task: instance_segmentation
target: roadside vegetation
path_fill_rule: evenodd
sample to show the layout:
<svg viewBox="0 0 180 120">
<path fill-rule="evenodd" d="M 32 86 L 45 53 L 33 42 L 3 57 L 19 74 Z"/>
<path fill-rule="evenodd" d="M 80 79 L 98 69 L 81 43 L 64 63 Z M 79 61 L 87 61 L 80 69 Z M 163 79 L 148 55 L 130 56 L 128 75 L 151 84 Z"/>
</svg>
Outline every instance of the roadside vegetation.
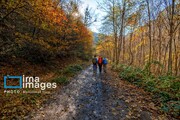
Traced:
<svg viewBox="0 0 180 120">
<path fill-rule="evenodd" d="M 41 74 L 40 78 L 44 78 L 43 81 L 44 82 L 56 82 L 58 87 L 55 89 L 49 89 L 46 91 L 44 91 L 48 93 L 42 93 L 24 94 L 20 93 L 14 94 L 16 93 L 10 94 L 6 94 L 2 93 L 0 97 L 1 103 L 3 103 L 0 107 L 1 111 L 0 112 L 0 116 L 2 116 L 2 119 L 21 119 L 29 115 L 30 112 L 32 112 L 32 110 L 36 110 L 42 108 L 44 103 L 45 103 L 49 100 L 53 99 L 53 94 L 54 94 L 61 89 L 61 87 L 68 84 L 73 76 L 74 76 L 84 68 L 88 66 L 89 64 L 90 63 L 86 61 L 84 62 L 81 60 L 76 60 L 79 61 L 75 63 L 71 63 L 68 65 L 64 65 L 66 66 L 62 69 L 55 69 L 51 71 L 54 71 L 47 74 Z"/>
<path fill-rule="evenodd" d="M 70 78 L 77 74 L 88 62 L 91 57 L 92 53 L 93 36 L 91 31 L 87 28 L 87 21 L 86 24 L 83 17 L 78 10 L 80 3 L 76 1 L 38 0 L 1 0 L 0 17 L 0 77 L 0 119 L 20 119 L 29 114 L 34 108 L 34 110 L 41 107 L 43 103 L 47 101 L 47 99 L 51 97 L 54 92 L 60 90 L 58 89 L 69 82 Z M 29 94 L 17 93 L 8 94 L 4 93 L 4 86 L 3 76 L 7 75 L 14 76 L 19 76 L 23 75 L 28 76 L 38 76 L 42 82 L 56 82 L 58 87 L 57 89 L 46 91 L 50 93 Z M 9 83 L 12 85 L 17 85 L 12 81 Z M 89 10 L 85 12 L 88 14 Z"/>
<path fill-rule="evenodd" d="M 119 76 L 122 80 L 125 80 L 139 87 L 144 89 L 145 91 L 150 92 L 153 97 L 154 101 L 161 111 L 167 114 L 171 114 L 172 116 L 177 117 L 179 116 L 180 104 L 180 87 L 179 89 L 180 84 L 179 79 L 180 81 L 180 77 L 172 76 L 168 75 L 164 75 L 158 76 L 151 74 L 150 75 L 146 68 L 146 67 L 143 69 L 135 67 L 129 66 L 122 64 L 117 65 L 119 66 L 112 65 L 112 69 L 117 72 L 118 72 Z"/>
</svg>

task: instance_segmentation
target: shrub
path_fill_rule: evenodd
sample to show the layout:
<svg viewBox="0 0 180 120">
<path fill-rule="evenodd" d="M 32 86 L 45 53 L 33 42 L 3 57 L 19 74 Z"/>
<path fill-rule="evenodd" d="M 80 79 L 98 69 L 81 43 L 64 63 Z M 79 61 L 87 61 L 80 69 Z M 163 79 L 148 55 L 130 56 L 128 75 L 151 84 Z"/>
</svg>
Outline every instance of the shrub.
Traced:
<svg viewBox="0 0 180 120">
<path fill-rule="evenodd" d="M 67 84 L 68 83 L 68 79 L 67 78 L 63 76 L 64 77 L 58 77 L 52 80 L 52 81 L 57 83 L 58 84 Z"/>
<path fill-rule="evenodd" d="M 76 74 L 76 72 L 78 72 L 82 70 L 82 66 L 75 64 L 77 65 L 71 65 L 66 68 L 63 70 L 63 74 L 70 76 L 72 76 Z"/>
<path fill-rule="evenodd" d="M 131 66 L 123 65 L 119 65 L 117 66 L 113 65 L 113 70 L 118 71 L 119 73 L 119 77 L 132 83 L 143 88 L 147 91 L 154 93 L 154 95 L 153 97 L 161 101 L 161 110 L 165 112 L 170 112 L 175 116 L 177 116 L 180 109 L 179 104 L 180 92 L 180 88 L 179 90 L 180 85 L 179 78 L 174 76 L 160 76 L 156 77 L 153 75 L 148 73 L 148 67 L 152 64 L 157 64 L 161 66 L 162 67 L 160 63 L 156 62 L 154 62 L 146 65 L 145 69 L 135 68 Z M 171 102 L 171 101 L 173 101 L 172 105 Z"/>
<path fill-rule="evenodd" d="M 155 87 L 155 82 L 153 81 L 148 81 L 146 84 L 146 85 L 145 89 L 150 92 L 154 91 Z"/>
<path fill-rule="evenodd" d="M 53 56 L 52 51 L 49 50 L 43 46 L 39 44 L 35 43 L 26 42 L 25 45 L 20 48 L 18 48 L 17 52 L 16 50 L 16 55 L 20 57 L 22 57 L 28 61 L 36 64 L 42 63 L 46 63 L 51 60 L 52 56 Z"/>
<path fill-rule="evenodd" d="M 134 68 L 130 66 L 127 66 L 121 65 L 118 69 L 122 70 L 120 71 L 120 75 L 119 76 L 124 79 L 128 80 L 130 82 L 136 82 L 137 80 L 141 80 L 143 75 L 143 74 L 142 70 L 138 68 Z"/>
<path fill-rule="evenodd" d="M 171 100 L 171 98 L 169 94 L 170 93 L 164 92 L 166 91 L 162 91 L 159 93 L 161 98 L 162 102 L 166 102 Z"/>
<path fill-rule="evenodd" d="M 163 70 L 164 67 L 163 64 L 162 64 L 158 61 L 154 60 L 150 62 L 147 62 L 143 70 L 144 71 L 148 73 L 150 72 L 148 68 L 153 64 L 156 65 L 160 66 Z"/>
</svg>

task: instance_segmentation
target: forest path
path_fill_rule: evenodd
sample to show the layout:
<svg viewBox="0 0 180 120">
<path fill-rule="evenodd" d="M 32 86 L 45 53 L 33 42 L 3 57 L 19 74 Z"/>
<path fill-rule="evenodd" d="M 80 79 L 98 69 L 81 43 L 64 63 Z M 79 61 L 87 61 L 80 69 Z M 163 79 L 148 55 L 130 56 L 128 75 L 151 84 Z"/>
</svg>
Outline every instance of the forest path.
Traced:
<svg viewBox="0 0 180 120">
<path fill-rule="evenodd" d="M 153 115 L 149 111 L 153 109 L 156 113 L 155 109 L 154 104 L 150 102 L 148 96 L 143 99 L 145 94 L 143 91 L 137 94 L 136 87 L 129 84 L 125 83 L 121 80 L 116 79 L 111 71 L 106 74 L 102 73 L 102 74 L 97 73 L 95 76 L 92 71 L 92 66 L 90 66 L 73 79 L 69 84 L 57 92 L 55 96 L 55 100 L 51 101 L 51 102 L 46 104 L 43 108 L 39 109 L 36 113 L 31 119 L 38 120 L 50 120 L 48 119 L 55 120 L 115 120 L 134 119 L 138 119 L 145 120 L 156 119 L 152 116 L 157 116 L 157 114 Z M 144 106 L 148 104 L 146 103 L 151 104 L 150 110 L 146 110 Z"/>
</svg>

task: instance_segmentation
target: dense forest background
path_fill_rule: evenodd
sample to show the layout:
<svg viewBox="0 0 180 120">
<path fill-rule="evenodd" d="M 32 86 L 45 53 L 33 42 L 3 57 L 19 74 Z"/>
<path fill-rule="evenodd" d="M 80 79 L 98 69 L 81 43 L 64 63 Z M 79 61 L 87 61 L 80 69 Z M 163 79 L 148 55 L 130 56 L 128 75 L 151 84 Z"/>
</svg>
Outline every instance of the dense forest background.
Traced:
<svg viewBox="0 0 180 120">
<path fill-rule="evenodd" d="M 133 66 L 143 68 L 147 64 L 153 64 L 148 66 L 148 71 L 154 73 L 158 75 L 163 74 L 175 75 L 176 76 L 180 75 L 180 0 L 118 0 L 111 0 L 109 1 L 105 1 L 100 4 L 102 10 L 108 14 L 104 18 L 104 22 L 102 27 L 102 31 L 106 34 L 102 34 L 98 37 L 100 37 L 99 48 L 97 48 L 100 53 L 103 49 L 107 56 L 117 65 L 120 63 L 122 63 Z"/>
<path fill-rule="evenodd" d="M 50 93 L 55 92 L 60 87 L 69 82 L 68 80 L 75 75 L 86 66 L 87 62 L 92 56 L 93 34 L 88 28 L 88 26 L 91 21 L 89 18 L 89 9 L 86 10 L 85 16 L 82 16 L 79 11 L 80 1 L 74 0 L 1 0 L 0 3 L 0 59 L 0 108 L 1 110 L 0 115 L 0 119 L 21 119 L 25 116 L 29 114 L 29 112 L 40 107 L 50 96 L 51 94 L 29 94 L 17 93 L 18 89 L 14 89 L 9 93 L 5 93 L 4 85 L 3 76 L 8 75 L 17 75 L 36 76 L 40 77 L 42 82 L 56 82 L 58 87 L 57 89 L 49 90 Z M 18 85 L 18 80 L 12 80 L 6 84 L 10 85 Z"/>
<path fill-rule="evenodd" d="M 37 94 L 3 94 L 3 75 L 22 75 L 39 76 L 45 82 L 56 82 L 60 86 L 68 83 L 70 78 L 86 67 L 93 54 L 101 55 L 109 60 L 108 68 L 109 72 L 115 71 L 121 80 L 126 80 L 135 85 L 142 88 L 151 93 L 155 104 L 161 111 L 168 115 L 179 118 L 180 102 L 180 0 L 105 0 L 97 1 L 99 9 L 106 13 L 102 20 L 102 26 L 99 33 L 93 33 L 88 28 L 92 23 L 97 21 L 92 14 L 91 9 L 87 6 L 83 17 L 79 12 L 81 0 L 0 0 L 0 55 L 0 94 L 0 115 L 5 119 L 18 119 L 23 118 L 30 113 L 33 109 L 40 108 L 44 101 L 48 99 L 49 95 Z M 109 68 L 112 64 L 111 71 Z M 15 85 L 15 82 L 10 82 Z"/>
<path fill-rule="evenodd" d="M 103 23 L 101 30 L 103 34 L 99 34 L 99 41 L 96 48 L 97 52 L 107 57 L 111 61 L 112 65 L 112 69 L 116 71 L 121 79 L 126 80 L 136 85 L 136 86 L 144 88 L 147 91 L 152 93 L 158 106 L 160 106 L 161 110 L 167 113 L 173 114 L 174 116 L 178 116 L 179 112 L 180 104 L 179 100 L 180 96 L 180 29 L 180 0 L 107 0 L 109 1 L 104 0 L 103 2 L 99 2 L 99 5 L 102 11 L 106 12 L 106 16 L 104 16 Z"/>
<path fill-rule="evenodd" d="M 0 57 L 1 55 L 0 61 L 4 61 L 8 62 L 13 57 L 19 57 L 27 60 L 34 63 L 46 63 L 53 59 L 67 57 L 72 56 L 70 57 L 76 56 L 84 59 L 88 59 L 87 56 L 91 55 L 91 51 L 92 41 L 92 33 L 88 29 L 84 23 L 83 18 L 80 14 L 78 10 L 78 2 L 76 1 L 42 0 L 33 1 L 29 0 L 1 0 L 1 7 L 0 11 L 1 17 L 0 22 L 1 20 L 1 24 L 0 37 L 1 35 L 0 44 Z"/>
</svg>

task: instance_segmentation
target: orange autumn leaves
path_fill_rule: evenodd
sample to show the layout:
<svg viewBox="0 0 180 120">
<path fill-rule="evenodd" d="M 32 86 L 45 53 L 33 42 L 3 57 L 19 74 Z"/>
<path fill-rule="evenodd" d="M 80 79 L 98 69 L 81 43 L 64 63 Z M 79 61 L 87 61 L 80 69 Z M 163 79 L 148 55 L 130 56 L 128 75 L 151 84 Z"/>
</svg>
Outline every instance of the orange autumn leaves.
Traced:
<svg viewBox="0 0 180 120">
<path fill-rule="evenodd" d="M 2 29 L 1 32 L 5 39 L 2 42 L 6 45 L 6 39 L 10 39 L 13 47 L 10 52 L 4 51 L 3 54 L 7 54 L 22 57 L 26 59 L 28 58 L 31 62 L 36 62 L 36 57 L 39 61 L 37 62 L 48 61 L 54 57 L 75 56 L 81 52 L 81 56 L 85 56 L 86 53 L 90 53 L 92 45 L 92 34 L 90 30 L 86 27 L 82 20 L 82 16 L 74 16 L 73 12 L 79 14 L 78 9 L 73 9 L 76 3 L 70 4 L 72 3 L 58 1 L 46 0 L 38 0 L 34 1 L 30 0 L 18 0 L 16 1 L 6 1 L 2 2 L 3 6 L 2 10 L 5 11 L 2 13 L 3 19 L 3 23 L 2 21 L 3 26 L 7 26 Z M 4 46 L 3 51 L 9 47 Z M 67 4 L 69 5 L 67 8 Z"/>
</svg>

